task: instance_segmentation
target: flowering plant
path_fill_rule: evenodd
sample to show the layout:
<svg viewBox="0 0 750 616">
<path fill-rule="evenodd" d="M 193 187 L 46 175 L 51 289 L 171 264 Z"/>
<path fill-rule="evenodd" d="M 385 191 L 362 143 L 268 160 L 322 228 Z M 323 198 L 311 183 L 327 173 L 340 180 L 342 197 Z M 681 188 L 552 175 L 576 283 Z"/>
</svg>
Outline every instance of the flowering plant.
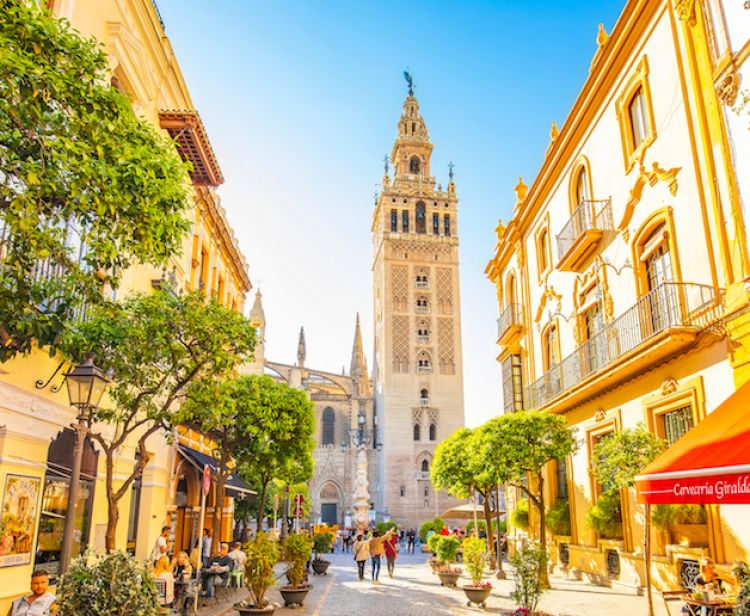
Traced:
<svg viewBox="0 0 750 616">
<path fill-rule="evenodd" d="M 528 608 L 521 607 L 517 609 L 515 613 L 515 616 L 529 616 L 530 612 Z"/>
</svg>

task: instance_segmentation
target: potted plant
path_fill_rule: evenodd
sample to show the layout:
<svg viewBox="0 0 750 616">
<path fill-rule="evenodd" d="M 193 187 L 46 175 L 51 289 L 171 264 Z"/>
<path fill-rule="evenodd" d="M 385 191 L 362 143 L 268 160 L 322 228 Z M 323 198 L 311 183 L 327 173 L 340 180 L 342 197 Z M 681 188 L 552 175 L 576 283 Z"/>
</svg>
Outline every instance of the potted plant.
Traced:
<svg viewBox="0 0 750 616">
<path fill-rule="evenodd" d="M 325 554 L 330 552 L 332 544 L 332 538 L 331 534 L 327 532 L 317 533 L 313 536 L 313 548 L 315 555 L 315 557 L 312 562 L 312 567 L 314 574 L 321 575 L 319 574 L 327 575 L 327 570 L 331 563 L 323 558 L 321 558 L 321 554 Z"/>
<path fill-rule="evenodd" d="M 249 541 L 245 546 L 245 551 L 247 558 L 245 566 L 245 574 L 246 586 L 249 590 L 250 596 L 248 600 L 238 603 L 233 606 L 241 615 L 264 614 L 273 614 L 275 608 L 265 597 L 266 591 L 276 583 L 275 566 L 279 559 L 279 551 L 277 542 L 266 533 L 258 533 L 257 537 Z"/>
<path fill-rule="evenodd" d="M 515 569 L 515 578 L 516 588 L 511 594 L 517 605 L 516 615 L 524 616 L 534 614 L 540 597 L 543 591 L 542 576 L 547 560 L 547 554 L 543 547 L 536 541 L 526 541 L 511 559 L 511 563 Z"/>
<path fill-rule="evenodd" d="M 450 564 L 454 562 L 460 545 L 460 541 L 458 537 L 451 535 L 446 536 L 441 536 L 437 542 L 437 560 L 441 563 L 437 571 L 442 586 L 450 586 L 455 587 L 458 579 L 462 571 L 461 567 L 451 567 Z"/>
<path fill-rule="evenodd" d="M 622 538 L 622 525 L 621 498 L 619 492 L 614 493 L 605 493 L 599 496 L 596 503 L 590 510 L 586 518 L 586 522 L 589 527 L 597 532 L 602 538 L 609 539 L 618 539 Z"/>
<path fill-rule="evenodd" d="M 436 556 L 437 548 L 438 543 L 442 537 L 439 533 L 435 533 L 428 538 L 426 543 L 428 551 L 432 554 L 428 560 L 428 561 L 433 573 L 436 573 L 441 564 Z"/>
<path fill-rule="evenodd" d="M 486 601 L 492 589 L 490 582 L 483 582 L 482 578 L 486 567 L 486 542 L 474 536 L 469 536 L 462 542 L 463 558 L 464 564 L 471 578 L 471 584 L 461 586 L 467 598 L 467 607 L 476 604 L 483 608 L 486 606 Z"/>
<path fill-rule="evenodd" d="M 313 543 L 305 534 L 292 534 L 287 537 L 284 552 L 285 559 L 288 564 L 287 577 L 291 584 L 282 586 L 279 590 L 284 600 L 286 608 L 292 605 L 302 605 L 311 586 L 305 583 L 305 564 L 311 557 Z"/>
<path fill-rule="evenodd" d="M 524 531 L 528 531 L 529 527 L 529 506 L 528 499 L 519 499 L 516 504 L 516 505 L 511 514 L 511 524 L 517 528 Z"/>
<path fill-rule="evenodd" d="M 113 614 L 135 614 L 146 616 L 159 616 L 161 612 L 154 579 L 148 572 L 145 566 L 124 552 L 118 551 L 102 555 L 88 551 L 81 556 L 75 559 L 66 573 L 60 577 L 56 592 L 58 609 L 64 614 L 84 614 L 88 616 L 107 616 Z"/>
</svg>

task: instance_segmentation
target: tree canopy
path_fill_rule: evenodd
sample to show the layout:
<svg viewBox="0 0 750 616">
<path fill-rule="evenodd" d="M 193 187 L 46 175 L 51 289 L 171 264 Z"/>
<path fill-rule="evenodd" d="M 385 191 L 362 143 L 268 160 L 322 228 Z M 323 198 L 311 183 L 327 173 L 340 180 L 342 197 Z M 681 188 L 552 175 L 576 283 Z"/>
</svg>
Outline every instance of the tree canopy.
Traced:
<svg viewBox="0 0 750 616">
<path fill-rule="evenodd" d="M 102 301 L 105 284 L 116 286 L 122 271 L 134 263 L 163 264 L 180 250 L 183 235 L 189 226 L 184 214 L 190 202 L 185 164 L 180 159 L 173 143 L 145 119 L 135 115 L 127 98 L 111 84 L 107 58 L 97 42 L 83 39 L 65 20 L 54 18 L 32 0 L 0 0 L 0 150 L 0 362 L 30 351 L 34 342 L 55 351 L 67 324 L 87 306 Z"/>
<path fill-rule="evenodd" d="M 63 347 L 70 358 L 78 362 L 86 351 L 96 352 L 98 365 L 113 376 L 108 395 L 93 413 L 94 424 L 107 425 L 106 431 L 93 428 L 92 435 L 106 455 L 109 520 L 107 532 L 107 549 L 114 548 L 114 531 L 118 520 L 117 504 L 149 460 L 145 445 L 147 438 L 162 427 L 168 428 L 182 420 L 182 414 L 176 411 L 185 400 L 191 383 L 200 382 L 205 386 L 227 376 L 242 362 L 250 358 L 256 342 L 255 330 L 243 316 L 196 292 L 178 296 L 167 290 L 160 290 L 149 294 L 133 294 L 120 303 L 109 303 L 96 307 L 89 316 L 66 336 Z M 114 456 L 131 434 L 137 434 L 141 456 L 133 471 L 116 490 L 113 483 Z"/>
</svg>

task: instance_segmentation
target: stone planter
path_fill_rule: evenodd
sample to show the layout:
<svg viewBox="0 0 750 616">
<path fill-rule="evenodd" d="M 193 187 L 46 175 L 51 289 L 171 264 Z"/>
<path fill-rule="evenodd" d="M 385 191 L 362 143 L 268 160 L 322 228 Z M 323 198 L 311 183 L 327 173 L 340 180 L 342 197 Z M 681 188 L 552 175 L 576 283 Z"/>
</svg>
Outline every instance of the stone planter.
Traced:
<svg viewBox="0 0 750 616">
<path fill-rule="evenodd" d="M 311 564 L 314 574 L 319 575 L 327 575 L 327 570 L 330 565 L 330 561 L 324 560 L 313 560 Z"/>
<path fill-rule="evenodd" d="M 437 572 L 439 568 L 442 564 L 442 562 L 438 560 L 433 556 L 427 561 L 430 566 L 433 573 L 437 573 Z"/>
<path fill-rule="evenodd" d="M 426 543 L 422 543 L 424 544 L 421 544 L 421 548 L 420 548 L 422 553 L 431 553 L 429 548 Z"/>
<path fill-rule="evenodd" d="M 243 606 L 239 604 L 235 604 L 232 609 L 236 610 L 242 616 L 262 615 L 266 616 L 273 615 L 275 611 L 275 607 L 270 605 L 265 608 L 257 608 L 253 607 Z"/>
<path fill-rule="evenodd" d="M 462 588 L 467 598 L 467 606 L 470 607 L 474 604 L 478 605 L 483 608 L 486 607 L 486 600 L 490 595 L 492 588 L 491 586 L 487 586 L 477 587 L 469 585 L 464 585 Z"/>
<path fill-rule="evenodd" d="M 669 529 L 670 539 L 670 543 L 680 545 L 686 547 L 704 547 L 708 546 L 708 524 L 672 524 Z"/>
<path fill-rule="evenodd" d="M 295 588 L 291 586 L 283 586 L 278 589 L 284 600 L 285 608 L 294 605 L 302 606 L 305 599 L 311 587 L 310 585 Z"/>
<path fill-rule="evenodd" d="M 441 571 L 437 571 L 438 575 L 441 581 L 441 586 L 448 586 L 455 587 L 460 576 L 462 572 L 458 571 L 449 571 L 445 572 Z"/>
</svg>

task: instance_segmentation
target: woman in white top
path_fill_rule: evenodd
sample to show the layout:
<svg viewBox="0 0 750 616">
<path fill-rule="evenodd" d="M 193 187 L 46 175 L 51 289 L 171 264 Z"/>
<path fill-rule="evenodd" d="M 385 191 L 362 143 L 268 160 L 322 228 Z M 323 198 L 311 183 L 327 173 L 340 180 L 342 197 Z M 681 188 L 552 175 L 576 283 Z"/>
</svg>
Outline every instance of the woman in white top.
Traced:
<svg viewBox="0 0 750 616">
<path fill-rule="evenodd" d="M 365 540 L 362 534 L 358 534 L 353 547 L 354 559 L 357 562 L 359 579 L 360 581 L 364 580 L 364 570 L 366 561 L 370 558 L 370 546 L 369 541 Z"/>
</svg>

